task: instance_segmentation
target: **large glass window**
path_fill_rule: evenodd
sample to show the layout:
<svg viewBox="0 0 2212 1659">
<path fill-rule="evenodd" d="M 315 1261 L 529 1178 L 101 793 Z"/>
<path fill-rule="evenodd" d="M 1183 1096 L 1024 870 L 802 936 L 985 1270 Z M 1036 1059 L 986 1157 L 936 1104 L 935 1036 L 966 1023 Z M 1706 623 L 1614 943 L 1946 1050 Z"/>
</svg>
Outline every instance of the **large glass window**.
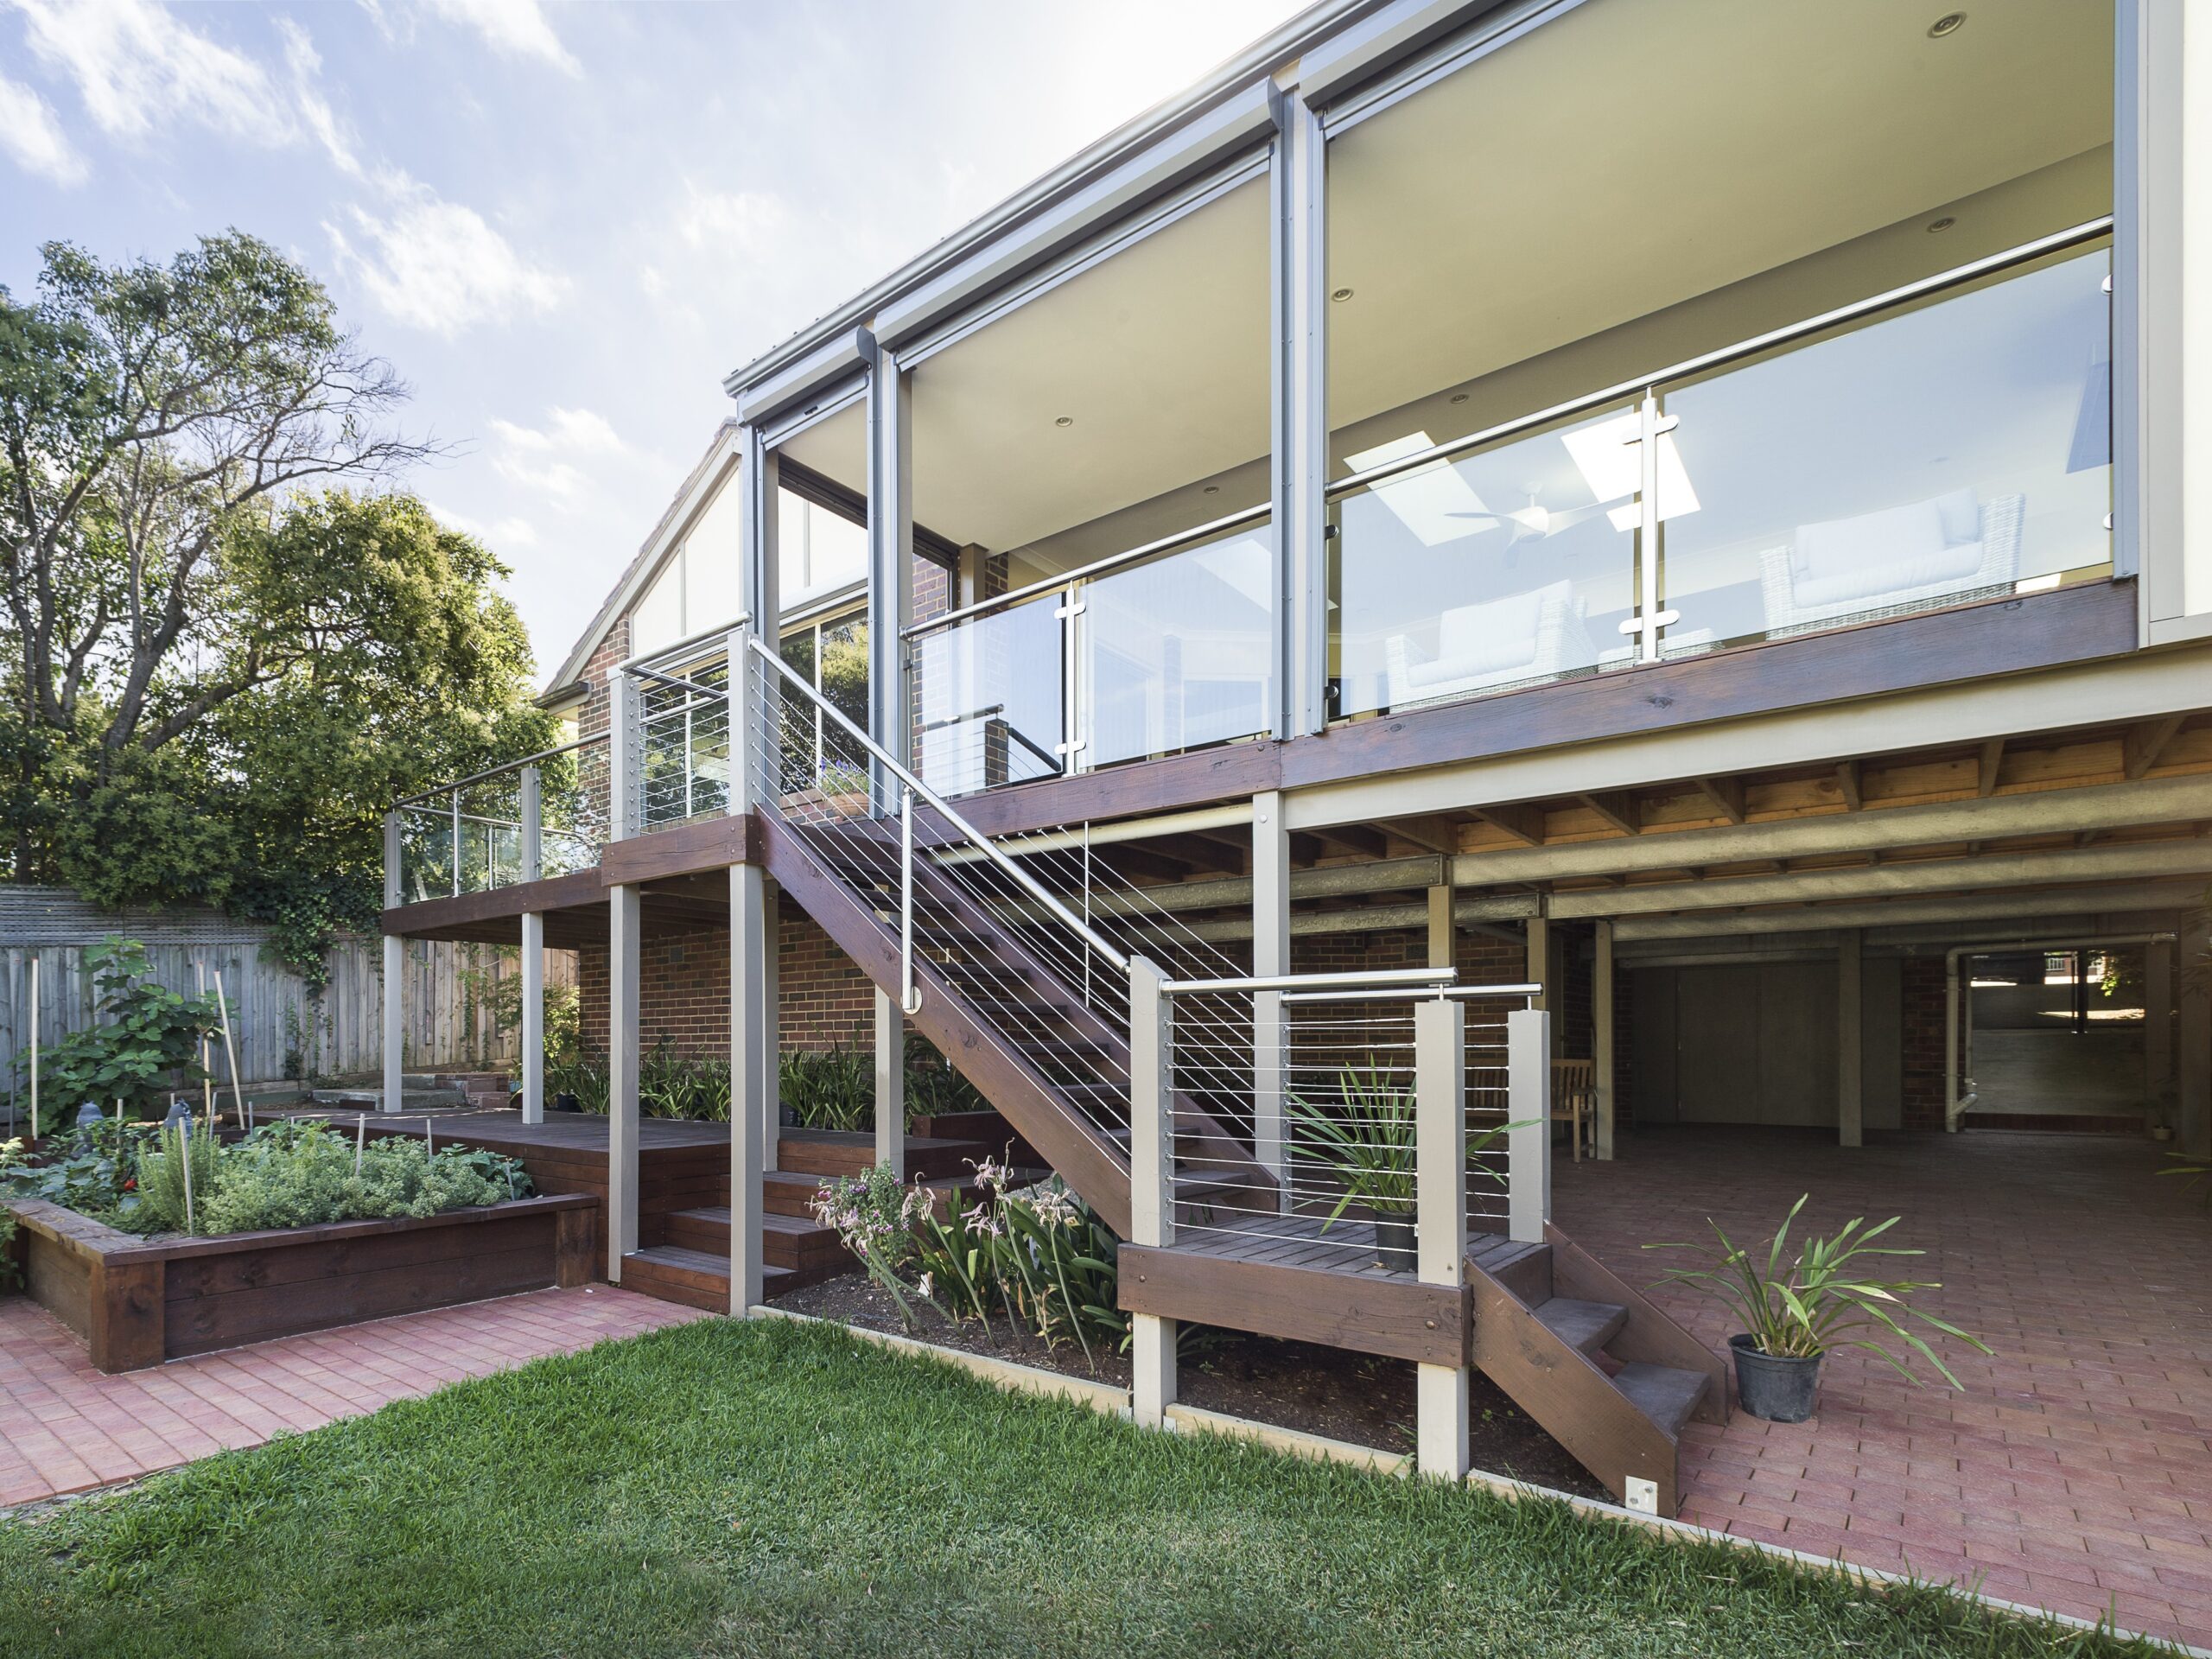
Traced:
<svg viewBox="0 0 2212 1659">
<path fill-rule="evenodd" d="M 2100 255 L 2075 255 L 1670 385 L 1665 370 L 2097 220 L 2111 208 L 2113 7 L 2098 0 L 2022 0 L 1932 35 L 1926 16 L 1886 3 L 1836 8 L 1721 0 L 1692 9 L 1589 0 L 1479 59 L 1332 121 L 1328 160 L 1331 688 L 1340 716 L 1491 693 L 1765 637 L 1995 594 L 2107 569 L 2108 372 Z M 1641 392 L 1657 394 L 1648 505 Z"/>
<path fill-rule="evenodd" d="M 1273 705 L 1268 317 L 1269 226 L 1266 180 L 1255 170 L 1166 211 L 1155 226 L 918 362 L 912 384 L 916 518 L 965 550 L 959 619 L 916 639 L 918 758 L 932 786 L 954 792 L 1250 736 L 1268 730 Z"/>
</svg>

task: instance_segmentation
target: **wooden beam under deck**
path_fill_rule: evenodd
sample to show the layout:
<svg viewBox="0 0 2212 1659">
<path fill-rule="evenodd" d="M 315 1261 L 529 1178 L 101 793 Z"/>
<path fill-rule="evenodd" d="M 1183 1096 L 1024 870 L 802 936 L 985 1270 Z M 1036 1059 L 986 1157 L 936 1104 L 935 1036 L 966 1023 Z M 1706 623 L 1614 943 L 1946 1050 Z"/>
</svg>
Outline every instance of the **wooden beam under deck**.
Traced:
<svg viewBox="0 0 2212 1659">
<path fill-rule="evenodd" d="M 1467 1289 L 1421 1284 L 1408 1274 L 1348 1272 L 1331 1267 L 1300 1267 L 1215 1255 L 1187 1249 L 1150 1249 L 1125 1243 L 1119 1253 L 1119 1301 L 1123 1310 L 1318 1344 L 1386 1357 L 1455 1367 L 1467 1364 L 1471 1332 Z"/>
</svg>

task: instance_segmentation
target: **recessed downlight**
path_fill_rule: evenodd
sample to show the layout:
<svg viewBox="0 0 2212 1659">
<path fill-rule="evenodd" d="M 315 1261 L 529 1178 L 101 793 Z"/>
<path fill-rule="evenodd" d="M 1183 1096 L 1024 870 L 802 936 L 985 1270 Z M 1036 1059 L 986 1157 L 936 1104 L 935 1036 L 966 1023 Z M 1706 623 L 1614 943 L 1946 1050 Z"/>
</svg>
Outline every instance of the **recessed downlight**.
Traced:
<svg viewBox="0 0 2212 1659">
<path fill-rule="evenodd" d="M 1202 493 L 1209 495 L 1218 493 L 1219 486 L 1211 484 L 1203 486 Z"/>
<path fill-rule="evenodd" d="M 1944 232 L 1954 226 L 1956 221 L 1953 216 L 1943 216 L 1936 219 L 1929 223 L 1925 228 L 1928 232 L 1934 233 Z"/>
<path fill-rule="evenodd" d="M 1354 290 L 1348 286 L 1334 289 L 1331 296 L 1332 302 L 1343 302 L 1353 297 Z"/>
<path fill-rule="evenodd" d="M 1930 39 L 1944 39 L 1955 33 L 1964 23 L 1967 15 L 1962 10 L 1947 13 L 1936 19 L 1926 31 Z"/>
<path fill-rule="evenodd" d="M 1065 415 L 1055 418 L 1055 427 L 1066 428 L 1073 425 L 1073 417 Z"/>
<path fill-rule="evenodd" d="M 1448 402 L 1452 405 L 1463 404 L 1468 401 L 1469 394 L 1463 392 L 1452 394 Z"/>
</svg>

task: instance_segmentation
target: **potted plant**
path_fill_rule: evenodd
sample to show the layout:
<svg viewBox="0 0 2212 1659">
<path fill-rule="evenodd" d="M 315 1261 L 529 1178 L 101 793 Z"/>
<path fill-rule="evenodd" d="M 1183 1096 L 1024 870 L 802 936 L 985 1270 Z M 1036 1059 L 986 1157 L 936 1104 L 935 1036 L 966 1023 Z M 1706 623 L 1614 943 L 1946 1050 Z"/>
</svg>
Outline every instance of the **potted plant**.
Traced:
<svg viewBox="0 0 2212 1659">
<path fill-rule="evenodd" d="M 1374 1221 L 1377 1264 L 1395 1270 L 1410 1270 L 1414 1260 L 1416 1194 L 1416 1115 L 1414 1092 L 1391 1083 L 1371 1057 L 1364 1071 L 1347 1063 L 1341 1071 L 1339 1096 L 1326 1107 L 1294 1095 L 1290 1102 L 1305 1152 L 1339 1182 L 1344 1191 L 1323 1225 L 1325 1232 L 1355 1204 L 1366 1209 Z"/>
<path fill-rule="evenodd" d="M 1991 1351 L 1980 1340 L 1907 1302 L 1917 1292 L 1941 1288 L 1938 1283 L 1876 1279 L 1870 1257 L 1923 1255 L 1923 1251 L 1873 1243 L 1901 1218 L 1894 1217 L 1869 1227 L 1855 1217 L 1830 1238 L 1810 1237 L 1785 1262 L 1788 1235 L 1809 1194 L 1794 1204 L 1760 1261 L 1751 1250 L 1735 1245 L 1709 1217 L 1719 1248 L 1685 1243 L 1650 1244 L 1646 1249 L 1701 1250 L 1710 1265 L 1671 1270 L 1659 1283 L 1678 1283 L 1721 1301 L 1737 1313 L 1747 1329 L 1730 1338 L 1742 1408 L 1755 1417 L 1783 1423 L 1805 1422 L 1815 1409 L 1821 1358 L 1833 1349 L 1847 1346 L 1868 1349 L 1916 1386 L 1921 1380 L 1888 1344 L 1894 1339 L 1923 1359 L 1955 1389 L 1962 1385 L 1921 1335 L 1905 1322 L 1911 1319 L 1986 1354 Z"/>
</svg>

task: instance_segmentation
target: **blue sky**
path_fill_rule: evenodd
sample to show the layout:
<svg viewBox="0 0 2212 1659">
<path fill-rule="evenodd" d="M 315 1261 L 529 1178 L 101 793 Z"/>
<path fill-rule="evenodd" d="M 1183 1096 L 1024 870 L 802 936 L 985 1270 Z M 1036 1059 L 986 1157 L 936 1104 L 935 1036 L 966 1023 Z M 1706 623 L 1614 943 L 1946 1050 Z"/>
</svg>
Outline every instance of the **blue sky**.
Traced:
<svg viewBox="0 0 2212 1659">
<path fill-rule="evenodd" d="M 514 568 L 511 589 L 550 672 L 728 412 L 721 376 L 1296 11 L 1294 0 L 709 3 L 542 4 L 537 0 L 372 0 L 292 6 L 0 0 L 0 283 L 28 297 L 46 239 L 70 239 L 108 259 L 167 257 L 200 235 L 232 226 L 270 239 L 327 281 L 348 324 L 416 388 L 410 424 L 454 446 L 453 456 L 408 480 L 450 522 L 480 535 Z"/>
</svg>

